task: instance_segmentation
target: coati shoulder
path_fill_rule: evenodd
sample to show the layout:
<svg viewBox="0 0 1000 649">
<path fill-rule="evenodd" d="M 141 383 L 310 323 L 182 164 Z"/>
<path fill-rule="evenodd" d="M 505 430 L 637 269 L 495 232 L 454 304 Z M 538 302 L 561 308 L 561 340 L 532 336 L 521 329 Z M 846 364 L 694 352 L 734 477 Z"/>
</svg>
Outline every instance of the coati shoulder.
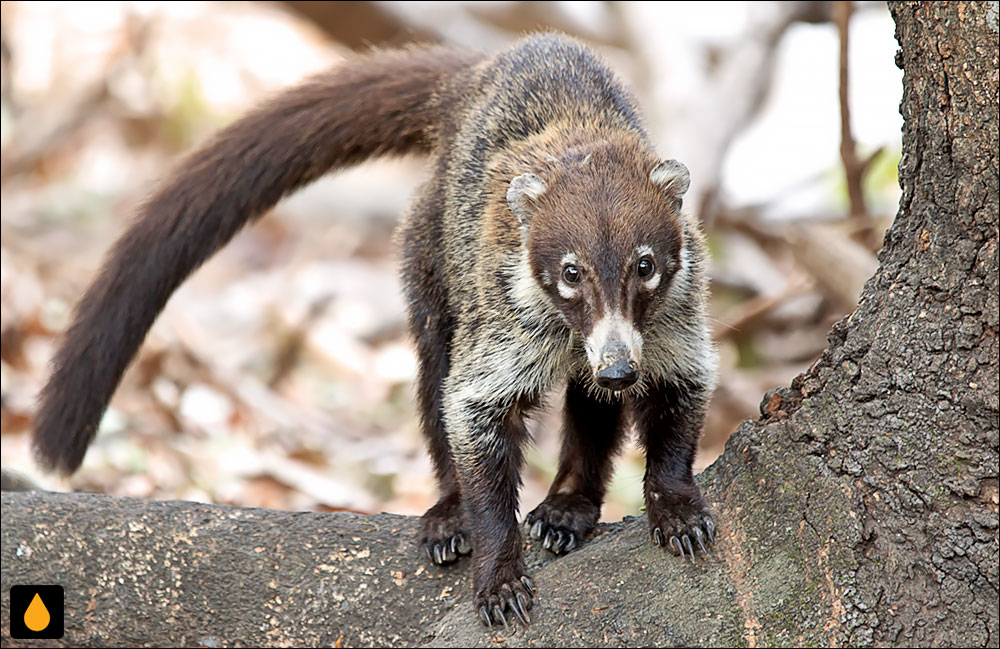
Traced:
<svg viewBox="0 0 1000 649">
<path fill-rule="evenodd" d="M 656 156 L 631 93 L 588 47 L 568 37 L 549 33 L 529 36 L 492 57 L 438 46 L 374 53 L 351 60 L 273 98 L 224 130 L 183 162 L 151 197 L 110 252 L 101 271 L 82 298 L 56 353 L 35 420 L 34 447 L 42 464 L 67 473 L 77 469 L 126 366 L 175 288 L 240 229 L 289 193 L 327 173 L 382 154 L 424 153 L 433 171 L 401 223 L 398 238 L 410 327 L 419 359 L 417 405 L 441 492 L 440 501 L 423 516 L 418 544 L 429 560 L 444 565 L 472 552 L 475 610 L 485 625 L 504 623 L 511 614 L 527 624 L 535 590 L 523 561 L 517 509 L 526 417 L 552 385 L 567 381 L 559 471 L 545 500 L 526 517 L 529 533 L 556 554 L 576 549 L 598 520 L 614 455 L 631 423 L 648 457 L 644 491 L 652 541 L 680 556 L 708 551 L 716 526 L 692 475 L 693 456 L 714 382 L 715 356 L 707 331 L 705 249 L 697 221 L 680 211 L 690 178 L 683 164 Z"/>
</svg>

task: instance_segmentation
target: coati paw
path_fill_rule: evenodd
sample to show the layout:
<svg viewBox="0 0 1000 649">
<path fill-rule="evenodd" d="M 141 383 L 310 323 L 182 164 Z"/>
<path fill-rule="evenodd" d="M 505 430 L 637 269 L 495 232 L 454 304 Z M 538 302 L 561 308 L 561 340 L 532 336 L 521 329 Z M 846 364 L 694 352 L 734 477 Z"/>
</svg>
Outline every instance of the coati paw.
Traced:
<svg viewBox="0 0 1000 649">
<path fill-rule="evenodd" d="M 582 542 L 584 537 L 595 525 L 599 516 L 599 507 L 582 495 L 575 494 L 556 494 L 548 497 L 526 517 L 526 525 L 532 538 L 541 541 L 543 547 L 556 554 L 568 552 L 574 549 Z"/>
<path fill-rule="evenodd" d="M 717 527 L 709 510 L 704 507 L 685 512 L 674 510 L 666 510 L 662 507 L 647 507 L 652 539 L 657 546 L 667 548 L 674 554 L 694 560 L 696 550 L 706 555 L 714 543 Z"/>
<path fill-rule="evenodd" d="M 472 547 L 463 532 L 459 532 L 453 535 L 430 538 L 425 538 L 421 543 L 421 547 L 426 557 L 433 563 L 440 565 L 447 565 L 456 561 L 463 556 L 471 553 Z"/>
<path fill-rule="evenodd" d="M 508 614 L 515 616 L 526 626 L 530 624 L 530 617 L 528 613 L 533 604 L 533 595 L 536 591 L 531 579 L 524 574 L 517 578 L 505 579 L 498 577 L 490 580 L 486 586 L 479 588 L 475 598 L 475 609 L 482 623 L 486 626 L 491 628 L 496 624 L 502 624 L 505 628 L 509 628 Z"/>
<path fill-rule="evenodd" d="M 472 549 L 468 534 L 464 531 L 463 520 L 457 498 L 443 498 L 422 516 L 418 540 L 421 550 L 432 563 L 439 565 L 445 565 L 455 562 L 463 556 L 471 553 Z"/>
</svg>

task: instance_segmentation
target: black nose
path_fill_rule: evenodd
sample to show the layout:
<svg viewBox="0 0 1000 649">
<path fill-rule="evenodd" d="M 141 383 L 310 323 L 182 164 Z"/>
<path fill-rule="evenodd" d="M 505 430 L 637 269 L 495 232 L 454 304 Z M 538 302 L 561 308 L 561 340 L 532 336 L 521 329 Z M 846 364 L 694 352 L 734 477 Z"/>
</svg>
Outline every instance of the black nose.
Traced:
<svg viewBox="0 0 1000 649">
<path fill-rule="evenodd" d="M 596 378 L 598 385 L 604 388 L 617 391 L 625 389 L 634 384 L 638 377 L 638 373 L 631 363 L 625 358 L 619 358 L 611 364 L 604 367 L 596 373 Z"/>
</svg>

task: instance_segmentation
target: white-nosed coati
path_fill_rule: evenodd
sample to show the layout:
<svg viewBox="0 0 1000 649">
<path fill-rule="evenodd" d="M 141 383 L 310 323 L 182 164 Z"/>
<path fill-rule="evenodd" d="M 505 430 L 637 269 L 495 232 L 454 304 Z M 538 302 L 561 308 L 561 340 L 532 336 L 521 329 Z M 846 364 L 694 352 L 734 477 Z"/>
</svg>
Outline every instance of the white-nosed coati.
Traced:
<svg viewBox="0 0 1000 649">
<path fill-rule="evenodd" d="M 531 534 L 556 554 L 574 549 L 597 522 L 614 456 L 630 423 L 648 455 L 643 489 L 653 542 L 691 558 L 713 542 L 714 523 L 692 475 L 692 462 L 717 364 L 706 326 L 705 248 L 697 222 L 679 211 L 690 180 L 683 164 L 656 158 L 630 93 L 588 48 L 562 35 L 542 34 L 526 38 L 493 57 L 436 47 L 377 52 L 346 63 L 278 96 L 228 127 L 183 163 L 144 205 L 81 301 L 59 349 L 35 419 L 34 447 L 44 465 L 69 473 L 79 466 L 118 381 L 175 287 L 240 229 L 294 190 L 324 174 L 381 154 L 428 153 L 434 169 L 401 226 L 402 274 L 420 365 L 417 398 L 442 497 L 423 517 L 419 542 L 432 562 L 443 564 L 474 551 L 475 610 L 487 625 L 506 621 L 510 612 L 527 624 L 534 588 L 525 571 L 516 512 L 526 417 L 553 384 L 568 379 L 560 468 L 547 497 L 526 519 Z"/>
</svg>

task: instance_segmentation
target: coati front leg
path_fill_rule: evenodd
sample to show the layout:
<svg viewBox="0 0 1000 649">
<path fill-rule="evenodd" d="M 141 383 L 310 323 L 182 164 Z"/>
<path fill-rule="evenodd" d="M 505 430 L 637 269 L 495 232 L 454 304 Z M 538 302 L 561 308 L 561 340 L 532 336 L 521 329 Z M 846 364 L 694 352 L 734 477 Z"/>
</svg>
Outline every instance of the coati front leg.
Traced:
<svg viewBox="0 0 1000 649">
<path fill-rule="evenodd" d="M 706 553 L 714 541 L 716 527 L 710 510 L 693 478 L 692 467 L 698 440 L 701 432 L 710 391 L 707 386 L 683 381 L 675 383 L 660 381 L 650 386 L 646 394 L 635 401 L 634 417 L 640 441 L 646 450 L 646 472 L 644 480 L 644 493 L 651 534 L 656 545 L 670 549 L 676 555 L 694 557 L 696 550 Z"/>
<path fill-rule="evenodd" d="M 527 437 L 523 412 L 533 405 L 527 400 L 502 400 L 485 392 L 481 398 L 460 397 L 452 399 L 446 411 L 446 425 L 461 483 L 462 504 L 474 548 L 473 562 L 474 608 L 482 623 L 491 627 L 498 622 L 507 627 L 509 614 L 515 615 L 525 624 L 531 622 L 527 612 L 531 608 L 534 587 L 526 572 L 522 551 L 522 540 L 517 520 L 519 473 L 523 457 L 522 446 Z"/>
<path fill-rule="evenodd" d="M 541 541 L 544 547 L 557 554 L 570 551 L 579 545 L 598 520 L 611 473 L 612 461 L 621 444 L 624 434 L 621 400 L 616 399 L 610 402 L 596 399 L 588 393 L 585 381 L 579 378 L 570 379 L 566 392 L 562 446 L 558 471 L 545 500 L 527 516 L 526 523 L 532 537 Z"/>
</svg>

